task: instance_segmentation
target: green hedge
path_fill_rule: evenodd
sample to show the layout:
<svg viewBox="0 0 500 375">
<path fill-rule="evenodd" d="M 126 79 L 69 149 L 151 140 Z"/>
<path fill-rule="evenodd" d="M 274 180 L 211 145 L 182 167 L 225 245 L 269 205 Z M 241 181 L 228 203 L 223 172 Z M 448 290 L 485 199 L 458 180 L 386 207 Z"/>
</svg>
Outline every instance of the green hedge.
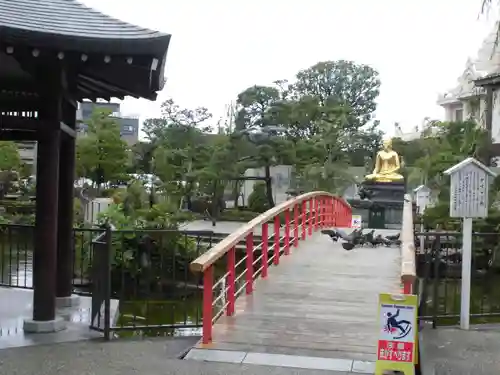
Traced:
<svg viewBox="0 0 500 375">
<path fill-rule="evenodd" d="M 0 200 L 0 207 L 4 208 L 7 214 L 14 215 L 27 215 L 34 214 L 35 210 L 35 202 L 27 201 L 16 201 L 4 200 Z"/>
</svg>

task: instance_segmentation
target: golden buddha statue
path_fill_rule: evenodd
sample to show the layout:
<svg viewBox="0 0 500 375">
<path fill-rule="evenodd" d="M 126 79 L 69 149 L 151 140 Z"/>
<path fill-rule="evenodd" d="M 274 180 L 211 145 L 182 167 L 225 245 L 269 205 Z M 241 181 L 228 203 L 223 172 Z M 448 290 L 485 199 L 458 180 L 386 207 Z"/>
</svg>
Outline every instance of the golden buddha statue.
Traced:
<svg viewBox="0 0 500 375">
<path fill-rule="evenodd" d="M 377 182 L 398 182 L 403 180 L 404 178 L 401 174 L 397 173 L 400 169 L 400 159 L 398 154 L 392 148 L 392 139 L 388 139 L 383 142 L 383 149 L 378 152 L 376 156 L 374 172 L 364 177 L 367 180 L 373 180 Z"/>
</svg>

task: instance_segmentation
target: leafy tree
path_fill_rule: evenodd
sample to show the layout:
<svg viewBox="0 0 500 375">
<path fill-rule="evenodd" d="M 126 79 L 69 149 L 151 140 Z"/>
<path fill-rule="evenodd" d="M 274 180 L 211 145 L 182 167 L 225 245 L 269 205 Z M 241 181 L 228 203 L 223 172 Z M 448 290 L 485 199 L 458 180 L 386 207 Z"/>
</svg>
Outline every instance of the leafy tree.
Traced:
<svg viewBox="0 0 500 375">
<path fill-rule="evenodd" d="M 255 167 L 263 167 L 265 175 L 266 193 L 270 208 L 274 206 L 274 200 L 272 190 L 272 184 L 270 171 L 270 167 L 282 163 L 289 163 L 293 158 L 293 150 L 289 141 L 280 136 L 279 132 L 274 131 L 276 123 L 276 107 L 281 97 L 280 92 L 276 87 L 260 86 L 253 86 L 248 88 L 239 94 L 237 100 L 238 109 L 236 117 L 236 130 L 240 132 L 246 131 L 247 139 L 255 146 L 252 157 L 255 162 Z"/>
<path fill-rule="evenodd" d="M 151 142 L 139 142 L 132 146 L 131 151 L 131 158 L 130 173 L 138 173 L 151 174 L 153 167 L 153 157 L 155 149 L 155 145 Z"/>
<path fill-rule="evenodd" d="M 298 183 L 297 187 L 301 190 L 314 190 L 318 189 L 332 191 L 337 191 L 348 183 L 354 182 L 352 176 L 348 174 L 349 157 L 342 148 L 342 144 L 339 140 L 342 136 L 342 121 L 345 119 L 341 116 L 336 116 L 332 114 L 330 118 L 325 118 L 317 123 L 319 133 L 308 139 L 297 142 L 298 147 L 296 152 L 297 160 L 295 164 Z"/>
<path fill-rule="evenodd" d="M 98 186 L 104 183 L 123 179 L 125 175 L 128 158 L 127 143 L 120 138 L 120 129 L 119 125 L 115 119 L 110 117 L 111 111 L 104 109 L 96 108 L 88 122 L 88 130 L 86 135 L 78 139 L 77 144 L 77 174 L 81 177 L 85 177 L 90 179 Z"/>
<path fill-rule="evenodd" d="M 13 181 L 19 180 L 19 173 L 22 168 L 22 163 L 17 146 L 15 142 L 7 141 L 0 141 L 0 199 L 3 199 L 5 195 L 9 192 L 13 185 Z"/>
<path fill-rule="evenodd" d="M 257 182 L 253 185 L 253 189 L 248 199 L 248 208 L 253 212 L 263 213 L 270 208 L 266 193 L 266 184 L 260 181 L 255 181 Z"/>
<path fill-rule="evenodd" d="M 378 78 L 378 73 L 371 67 L 364 65 L 358 65 L 349 61 L 334 61 L 320 62 L 309 68 L 299 72 L 296 77 L 296 82 L 285 87 L 281 82 L 282 100 L 275 105 L 274 114 L 281 124 L 286 124 L 290 137 L 295 140 L 314 137 L 321 132 L 320 123 L 329 121 L 333 118 L 342 117 L 342 121 L 336 124 L 340 127 L 338 131 L 338 141 L 341 145 L 341 149 L 348 155 L 351 165 L 360 166 L 365 165 L 367 159 L 371 159 L 380 147 L 382 136 L 378 121 L 368 124 L 376 107 L 375 100 L 379 93 L 380 82 Z"/>
<path fill-rule="evenodd" d="M 0 141 L 0 170 L 3 171 L 14 171 L 12 170 L 18 171 L 21 169 L 22 163 L 16 143 L 11 141 Z"/>
<path fill-rule="evenodd" d="M 195 108 L 194 110 L 179 107 L 172 99 L 170 99 L 161 104 L 162 116 L 159 118 L 147 119 L 144 123 L 143 129 L 149 141 L 156 143 L 161 143 L 172 136 L 172 126 L 179 132 L 191 129 L 197 129 L 203 132 L 209 131 L 211 128 L 203 124 L 213 116 L 206 108 L 202 107 Z"/>
<path fill-rule="evenodd" d="M 295 83 L 293 87 L 294 96 L 299 97 L 306 96 L 316 98 L 322 107 L 345 107 L 349 114 L 345 127 L 353 132 L 362 126 L 367 124 L 376 108 L 376 99 L 379 94 L 380 81 L 378 77 L 378 72 L 369 66 L 355 63 L 351 61 L 341 60 L 320 62 L 307 69 L 301 71 L 297 74 Z"/>
<path fill-rule="evenodd" d="M 196 188 L 196 171 L 204 167 L 206 160 L 206 151 L 210 146 L 210 137 L 208 133 L 211 129 L 205 122 L 213 116 L 205 108 L 187 109 L 179 107 L 170 99 L 162 104 L 162 118 L 149 119 L 144 122 L 144 130 L 150 142 L 152 158 L 152 170 L 164 182 L 164 186 L 170 198 L 176 198 L 182 200 L 183 197 L 187 199 L 188 207 L 191 207 L 191 197 Z"/>
<path fill-rule="evenodd" d="M 239 176 L 243 171 L 240 163 L 237 158 L 237 153 L 234 152 L 231 140 L 228 136 L 222 135 L 214 135 L 213 143 L 205 151 L 205 158 L 206 162 L 204 166 L 195 172 L 196 179 L 199 184 L 200 193 L 204 193 L 210 197 L 212 217 L 215 219 L 220 211 L 225 208 L 224 195 L 225 186 L 227 182 Z"/>
</svg>

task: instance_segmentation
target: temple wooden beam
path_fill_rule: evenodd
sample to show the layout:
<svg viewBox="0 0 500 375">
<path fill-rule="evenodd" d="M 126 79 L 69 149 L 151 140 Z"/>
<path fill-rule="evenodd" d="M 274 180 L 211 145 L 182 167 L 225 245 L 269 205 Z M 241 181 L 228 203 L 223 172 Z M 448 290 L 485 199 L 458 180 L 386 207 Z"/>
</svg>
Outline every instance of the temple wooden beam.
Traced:
<svg viewBox="0 0 500 375">
<path fill-rule="evenodd" d="M 8 112 L 5 114 L 0 114 L 0 130 L 9 130 L 26 131 L 35 132 L 43 126 L 42 122 L 38 119 L 34 117 L 34 112 L 33 117 L 29 116 L 30 112 L 28 112 L 23 115 L 23 112 Z M 14 115 L 7 115 L 11 113 Z"/>
<path fill-rule="evenodd" d="M 38 98 L 32 97 L 34 98 L 18 98 L 15 96 L 0 95 L 0 113 L 5 112 L 24 112 L 37 111 L 40 106 L 40 102 Z"/>
<path fill-rule="evenodd" d="M 67 125 L 63 122 L 62 123 L 61 121 L 60 126 L 61 131 L 72 138 L 76 138 L 77 134 L 76 130 Z"/>
<path fill-rule="evenodd" d="M 1 130 L 0 128 L 0 140 L 3 141 L 36 141 L 38 140 L 38 136 L 36 132 L 32 131 L 12 130 Z"/>
</svg>

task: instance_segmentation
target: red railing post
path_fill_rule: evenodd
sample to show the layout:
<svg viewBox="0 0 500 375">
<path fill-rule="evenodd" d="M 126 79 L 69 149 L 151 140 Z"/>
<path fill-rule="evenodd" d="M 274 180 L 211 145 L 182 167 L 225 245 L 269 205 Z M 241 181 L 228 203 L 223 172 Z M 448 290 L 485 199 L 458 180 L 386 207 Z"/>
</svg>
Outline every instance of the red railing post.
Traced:
<svg viewBox="0 0 500 375">
<path fill-rule="evenodd" d="M 320 199 L 316 198 L 314 200 L 314 214 L 315 218 L 314 223 L 314 231 L 317 231 L 319 222 L 319 200 Z"/>
<path fill-rule="evenodd" d="M 293 218 L 294 224 L 294 237 L 293 244 L 294 242 L 294 247 L 298 247 L 298 242 L 299 236 L 298 229 L 299 213 L 298 204 L 295 204 L 294 207 L 294 220 Z"/>
<path fill-rule="evenodd" d="M 250 232 L 246 237 L 246 294 L 251 294 L 253 290 L 253 246 L 253 232 Z"/>
<path fill-rule="evenodd" d="M 412 283 L 407 281 L 405 282 L 403 282 L 403 294 L 406 294 L 411 295 L 412 293 Z"/>
<path fill-rule="evenodd" d="M 212 339 L 212 317 L 213 287 L 213 265 L 211 265 L 206 269 L 204 270 L 203 277 L 203 310 L 202 325 L 203 323 L 202 332 L 203 336 L 202 341 L 203 344 L 209 344 Z"/>
<path fill-rule="evenodd" d="M 301 224 L 302 228 L 301 229 L 301 239 L 304 240 L 305 240 L 306 234 L 306 230 L 307 220 L 306 216 L 307 206 L 307 202 L 304 200 L 301 205 Z"/>
<path fill-rule="evenodd" d="M 226 315 L 231 316 L 234 314 L 235 306 L 235 281 L 236 277 L 235 272 L 236 272 L 235 267 L 236 259 L 235 255 L 236 251 L 234 246 L 227 252 L 227 294 L 227 299 L 228 303 L 226 309 Z"/>
<path fill-rule="evenodd" d="M 347 207 L 347 206 L 344 205 L 344 218 L 346 223 L 346 227 L 351 227 L 351 223 L 352 224 L 350 220 L 349 211 Z"/>
<path fill-rule="evenodd" d="M 344 205 L 342 203 L 341 208 L 341 216 L 342 226 L 344 227 L 348 227 L 346 219 L 346 210 Z"/>
<path fill-rule="evenodd" d="M 339 226 L 338 225 L 337 216 L 338 206 L 338 202 L 336 198 L 334 198 L 333 205 L 333 212 L 332 217 L 333 223 L 331 224 L 335 227 Z"/>
<path fill-rule="evenodd" d="M 335 225 L 335 205 L 336 199 L 332 197 L 331 201 L 330 214 L 330 226 L 334 227 Z"/>
<path fill-rule="evenodd" d="M 269 239 L 268 232 L 268 224 L 267 222 L 262 224 L 262 256 L 262 269 L 261 274 L 262 278 L 266 278 L 268 273 L 268 243 Z"/>
<path fill-rule="evenodd" d="M 289 256 L 290 252 L 290 210 L 287 208 L 285 211 L 285 227 L 284 246 L 284 254 Z"/>
<path fill-rule="evenodd" d="M 280 249 L 280 220 L 279 215 L 278 215 L 274 217 L 274 256 L 273 263 L 276 265 L 280 264 L 279 263 Z"/>
<path fill-rule="evenodd" d="M 327 227 L 331 227 L 331 206 L 332 198 L 330 197 L 328 197 L 326 201 L 326 225 Z"/>
<path fill-rule="evenodd" d="M 310 236 L 312 235 L 313 221 L 314 214 L 313 199 L 310 199 L 309 202 L 308 222 L 308 235 Z"/>
<path fill-rule="evenodd" d="M 325 227 L 326 215 L 325 213 L 326 205 L 325 203 L 326 199 L 325 197 L 321 197 L 320 202 L 320 228 L 324 228 Z"/>
</svg>

